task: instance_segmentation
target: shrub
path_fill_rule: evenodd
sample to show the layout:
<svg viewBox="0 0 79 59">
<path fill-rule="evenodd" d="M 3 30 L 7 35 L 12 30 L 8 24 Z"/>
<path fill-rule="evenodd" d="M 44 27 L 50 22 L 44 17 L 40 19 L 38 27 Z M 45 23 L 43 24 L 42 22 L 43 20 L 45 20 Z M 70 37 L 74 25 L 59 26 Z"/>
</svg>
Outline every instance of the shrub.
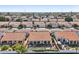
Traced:
<svg viewBox="0 0 79 59">
<path fill-rule="evenodd" d="M 13 50 L 19 53 L 25 53 L 27 51 L 26 47 L 22 46 L 24 45 L 18 44 L 14 44 L 16 45 L 12 46 Z"/>
<path fill-rule="evenodd" d="M 18 29 L 22 29 L 23 27 L 23 25 L 21 23 L 18 27 Z"/>
<path fill-rule="evenodd" d="M 17 22 L 21 22 L 23 20 L 21 19 L 16 19 Z"/>
<path fill-rule="evenodd" d="M 3 45 L 2 47 L 1 45 L 1 50 L 4 51 L 5 50 L 9 50 L 7 49 L 11 47 L 8 45 Z"/>
</svg>

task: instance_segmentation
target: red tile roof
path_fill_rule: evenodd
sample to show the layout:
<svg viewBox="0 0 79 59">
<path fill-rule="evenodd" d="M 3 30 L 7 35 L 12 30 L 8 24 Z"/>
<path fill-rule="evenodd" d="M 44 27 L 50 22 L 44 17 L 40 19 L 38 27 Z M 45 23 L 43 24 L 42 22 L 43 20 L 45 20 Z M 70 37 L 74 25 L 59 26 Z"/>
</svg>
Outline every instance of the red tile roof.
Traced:
<svg viewBox="0 0 79 59">
<path fill-rule="evenodd" d="M 79 19 L 79 15 L 76 15 L 77 19 Z"/>
<path fill-rule="evenodd" d="M 79 37 L 78 36 L 75 32 L 67 31 L 59 31 L 61 32 L 56 32 L 56 36 L 59 38 L 63 38 L 67 39 L 71 41 L 79 41 Z"/>
<path fill-rule="evenodd" d="M 28 38 L 29 41 L 51 41 L 51 37 L 49 32 L 30 32 L 30 34 Z"/>
<path fill-rule="evenodd" d="M 9 33 L 4 33 L 4 35 L 2 39 L 0 40 L 3 41 L 21 41 L 19 40 L 23 41 L 25 38 L 25 33 L 23 33 L 19 32 L 21 33 L 17 32 L 12 33 L 14 32 L 7 32 Z"/>
</svg>

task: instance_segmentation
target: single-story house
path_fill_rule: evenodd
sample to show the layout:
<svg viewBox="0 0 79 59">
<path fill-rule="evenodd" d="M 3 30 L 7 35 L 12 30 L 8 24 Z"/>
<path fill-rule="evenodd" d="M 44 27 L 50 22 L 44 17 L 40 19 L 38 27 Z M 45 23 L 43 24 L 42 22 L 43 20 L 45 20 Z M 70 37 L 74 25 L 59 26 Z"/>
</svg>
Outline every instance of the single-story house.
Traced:
<svg viewBox="0 0 79 59">
<path fill-rule="evenodd" d="M 2 39 L 0 40 L 0 44 L 5 45 L 6 44 L 10 45 L 18 43 L 22 43 L 21 44 L 26 40 L 26 33 L 18 32 L 6 32 L 5 34 L 4 32 Z"/>
<path fill-rule="evenodd" d="M 40 31 L 44 32 L 45 31 L 49 31 L 50 33 L 50 29 L 44 28 L 36 28 L 36 31 Z"/>
<path fill-rule="evenodd" d="M 49 32 L 31 32 L 30 31 L 29 36 L 27 39 L 29 47 L 51 47 L 52 43 L 51 37 Z"/>
<path fill-rule="evenodd" d="M 75 15 L 75 17 L 74 21 L 79 22 L 79 15 Z"/>
<path fill-rule="evenodd" d="M 43 22 L 34 22 L 34 26 L 42 28 L 45 28 L 45 23 Z"/>
<path fill-rule="evenodd" d="M 0 41 L 2 39 L 3 35 L 2 31 L 1 33 L 0 31 Z"/>
<path fill-rule="evenodd" d="M 55 32 L 55 36 L 57 41 L 59 41 L 63 44 L 68 45 L 78 45 L 79 47 L 79 37 L 76 32 L 72 31 L 57 31 L 59 32 Z"/>
<path fill-rule="evenodd" d="M 49 15 L 48 18 L 53 19 L 54 19 L 54 16 L 53 15 Z"/>
<path fill-rule="evenodd" d="M 52 22 L 56 22 L 58 20 L 54 18 L 50 18 L 49 21 Z"/>
<path fill-rule="evenodd" d="M 15 28 L 16 27 L 17 27 L 22 23 L 20 22 L 10 22 L 9 25 Z"/>
<path fill-rule="evenodd" d="M 66 27 L 72 27 L 72 25 L 68 22 L 57 22 L 59 26 L 63 26 L 64 25 Z"/>
<path fill-rule="evenodd" d="M 0 22 L 0 26 L 1 28 L 7 26 L 8 26 L 9 22 Z"/>
<path fill-rule="evenodd" d="M 17 30 L 14 32 L 26 32 L 24 33 L 28 32 L 31 32 L 33 30 L 30 28 L 24 28 L 22 29 Z"/>
<path fill-rule="evenodd" d="M 59 25 L 55 22 L 46 22 L 46 27 L 50 27 L 47 25 L 51 25 L 52 28 L 57 28 L 58 26 Z"/>
<path fill-rule="evenodd" d="M 50 29 L 50 32 L 62 31 L 64 30 L 59 28 L 53 28 L 55 29 Z"/>
<path fill-rule="evenodd" d="M 63 18 L 61 19 L 57 19 L 58 22 L 64 22 L 66 20 Z"/>
<path fill-rule="evenodd" d="M 75 24 L 79 26 L 79 22 L 70 22 L 71 25 L 74 25 Z"/>
<path fill-rule="evenodd" d="M 4 16 L 6 20 L 12 21 L 10 20 L 12 20 L 11 16 Z"/>
<path fill-rule="evenodd" d="M 33 17 L 32 21 L 39 21 L 39 17 L 38 19 L 34 19 Z"/>
<path fill-rule="evenodd" d="M 25 16 L 24 16 L 19 17 L 23 20 L 21 21 L 28 21 L 27 17 Z"/>
<path fill-rule="evenodd" d="M 29 28 L 32 28 L 33 26 L 32 22 L 23 22 L 20 24 L 24 25 Z"/>
<path fill-rule="evenodd" d="M 0 32 L 7 32 L 8 28 L 0 28 Z"/>
<path fill-rule="evenodd" d="M 48 20 L 48 18 L 44 18 L 39 20 L 42 21 L 47 22 Z"/>
</svg>

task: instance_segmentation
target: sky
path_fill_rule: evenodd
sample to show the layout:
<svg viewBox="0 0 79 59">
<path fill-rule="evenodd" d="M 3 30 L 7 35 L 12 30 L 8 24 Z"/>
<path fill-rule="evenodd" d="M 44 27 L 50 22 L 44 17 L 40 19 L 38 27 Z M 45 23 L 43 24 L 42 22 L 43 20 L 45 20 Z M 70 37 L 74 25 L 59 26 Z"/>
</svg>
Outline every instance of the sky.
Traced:
<svg viewBox="0 0 79 59">
<path fill-rule="evenodd" d="M 70 11 L 75 12 L 79 12 L 79 5 L 0 5 L 0 12 L 72 12 Z"/>
</svg>

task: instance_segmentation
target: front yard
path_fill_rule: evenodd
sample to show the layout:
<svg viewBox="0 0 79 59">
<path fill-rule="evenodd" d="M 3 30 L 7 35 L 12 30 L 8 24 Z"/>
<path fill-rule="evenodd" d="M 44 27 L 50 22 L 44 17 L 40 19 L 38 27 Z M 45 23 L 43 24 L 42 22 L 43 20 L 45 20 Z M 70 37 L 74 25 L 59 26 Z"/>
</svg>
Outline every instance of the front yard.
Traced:
<svg viewBox="0 0 79 59">
<path fill-rule="evenodd" d="M 53 48 L 47 47 L 49 48 L 43 47 L 38 47 L 34 48 L 31 48 L 29 49 L 35 52 L 44 52 L 48 51 L 49 53 L 49 51 L 53 52 L 54 51 L 59 51 L 55 48 Z"/>
</svg>

